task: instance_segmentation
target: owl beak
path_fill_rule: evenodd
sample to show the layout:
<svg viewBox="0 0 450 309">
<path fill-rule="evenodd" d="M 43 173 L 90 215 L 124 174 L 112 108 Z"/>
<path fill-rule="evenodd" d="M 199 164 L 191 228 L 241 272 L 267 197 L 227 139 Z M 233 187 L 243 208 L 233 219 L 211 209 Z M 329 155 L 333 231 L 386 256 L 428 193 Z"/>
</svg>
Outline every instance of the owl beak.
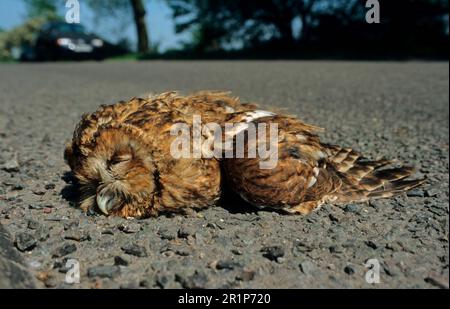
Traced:
<svg viewBox="0 0 450 309">
<path fill-rule="evenodd" d="M 110 211 L 115 207 L 116 203 L 115 195 L 114 195 L 110 193 L 106 190 L 101 190 L 97 195 L 96 199 L 98 207 L 105 215 L 109 215 Z"/>
</svg>

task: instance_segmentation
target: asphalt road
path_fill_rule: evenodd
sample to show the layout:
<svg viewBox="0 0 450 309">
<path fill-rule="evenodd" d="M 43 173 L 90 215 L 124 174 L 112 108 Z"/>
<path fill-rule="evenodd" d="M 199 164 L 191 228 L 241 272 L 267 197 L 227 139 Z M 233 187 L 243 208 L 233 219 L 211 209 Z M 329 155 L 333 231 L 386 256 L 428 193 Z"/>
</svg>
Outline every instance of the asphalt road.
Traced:
<svg viewBox="0 0 450 309">
<path fill-rule="evenodd" d="M 0 241 L 2 252 L 16 251 L 1 258 L 16 265 L 24 262 L 20 269 L 34 278 L 28 286 L 47 287 L 145 288 L 214 287 L 284 288 L 340 287 L 371 288 L 449 288 L 449 189 L 449 62 L 287 62 L 238 61 L 158 62 L 127 62 L 0 65 L 0 225 L 10 234 L 11 240 Z M 162 217 L 136 221 L 85 215 L 75 207 L 68 169 L 63 160 L 63 149 L 82 113 L 93 111 L 98 105 L 159 91 L 176 90 L 186 93 L 202 89 L 230 90 L 245 100 L 256 101 L 269 108 L 284 109 L 306 121 L 327 128 L 322 140 L 353 147 L 371 157 L 388 156 L 417 166 L 419 175 L 427 175 L 429 181 L 421 188 L 397 198 L 343 207 L 326 206 L 307 217 L 289 216 L 250 208 L 238 200 L 188 216 Z M 380 266 L 380 283 L 366 283 L 366 260 L 376 259 Z M 80 283 L 71 285 L 65 281 L 69 259 L 74 259 L 80 267 Z M 28 277 L 7 276 L 2 271 L 0 281 L 13 287 Z"/>
</svg>

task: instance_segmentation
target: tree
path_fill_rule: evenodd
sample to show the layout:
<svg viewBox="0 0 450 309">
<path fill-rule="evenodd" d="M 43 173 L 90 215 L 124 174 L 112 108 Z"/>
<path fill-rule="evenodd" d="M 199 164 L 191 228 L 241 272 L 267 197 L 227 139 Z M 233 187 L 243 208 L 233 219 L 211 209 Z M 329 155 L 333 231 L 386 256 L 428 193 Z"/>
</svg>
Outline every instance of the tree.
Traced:
<svg viewBox="0 0 450 309">
<path fill-rule="evenodd" d="M 261 49 L 266 48 L 270 51 L 308 50 L 315 55 L 317 50 L 327 53 L 334 51 L 356 53 L 360 52 L 388 54 L 391 50 L 395 53 L 412 54 L 416 51 L 436 51 L 441 54 L 448 49 L 448 0 L 380 0 L 381 24 L 368 24 L 365 19 L 367 9 L 363 0 L 198 0 L 166 0 L 173 11 L 177 32 L 190 31 L 194 34 L 193 49 L 204 52 L 225 48 L 238 41 L 243 48 Z"/>
<path fill-rule="evenodd" d="M 44 17 L 54 17 L 58 16 L 57 12 L 57 8 L 56 4 L 57 0 L 24 0 L 27 12 L 27 17 L 29 18 Z"/>
<path fill-rule="evenodd" d="M 138 43 L 137 49 L 139 53 L 143 54 L 149 52 L 149 40 L 146 22 L 145 20 L 146 12 L 143 0 L 89 0 L 88 3 L 90 7 L 94 10 L 98 18 L 110 17 L 115 18 L 133 16 L 133 19 L 136 29 Z"/>
<path fill-rule="evenodd" d="M 202 39 L 197 43 L 204 49 L 214 49 L 239 39 L 244 46 L 251 46 L 270 41 L 275 41 L 284 46 L 293 46 L 298 40 L 307 41 L 308 37 L 308 29 L 314 22 L 313 11 L 318 2 L 324 2 L 319 0 L 216 0 L 212 1 L 204 0 L 166 0 L 172 9 L 177 32 L 196 29 L 197 37 Z M 295 19 L 301 20 L 301 33 L 298 38 L 294 33 L 293 24 Z"/>
</svg>

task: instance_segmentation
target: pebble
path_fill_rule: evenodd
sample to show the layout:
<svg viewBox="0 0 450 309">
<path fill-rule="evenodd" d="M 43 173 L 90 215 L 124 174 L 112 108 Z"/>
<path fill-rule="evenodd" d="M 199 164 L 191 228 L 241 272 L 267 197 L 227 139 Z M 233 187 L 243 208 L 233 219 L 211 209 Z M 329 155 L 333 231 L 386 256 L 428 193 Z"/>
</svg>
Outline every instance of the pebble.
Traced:
<svg viewBox="0 0 450 309">
<path fill-rule="evenodd" d="M 339 222 L 341 220 L 340 216 L 333 214 L 329 214 L 329 219 L 333 222 Z"/>
<path fill-rule="evenodd" d="M 46 184 L 44 188 L 47 190 L 51 190 L 55 189 L 56 185 L 53 183 L 48 183 L 50 184 Z"/>
<path fill-rule="evenodd" d="M 77 249 L 76 245 L 74 244 L 67 244 L 69 243 L 65 244 L 54 252 L 53 257 L 62 257 L 72 253 L 76 251 Z"/>
<path fill-rule="evenodd" d="M 299 264 L 299 266 L 301 271 L 306 275 L 311 275 L 315 273 L 316 269 L 317 269 L 315 264 L 313 262 L 309 261 L 305 261 Z"/>
<path fill-rule="evenodd" d="M 125 259 L 119 256 L 115 256 L 114 259 L 114 265 L 121 266 L 128 266 L 129 264 L 129 262 Z"/>
<path fill-rule="evenodd" d="M 421 189 L 414 189 L 410 191 L 408 191 L 406 195 L 409 197 L 424 197 L 425 195 L 423 190 Z"/>
<path fill-rule="evenodd" d="M 18 162 L 17 158 L 15 158 L 8 160 L 4 165 L 3 163 L 2 169 L 6 171 L 7 172 L 19 172 L 20 168 L 20 166 Z"/>
<path fill-rule="evenodd" d="M 133 222 L 126 222 L 128 223 L 123 223 L 118 226 L 119 230 L 120 230 L 125 233 L 130 234 L 136 233 L 140 231 L 141 229 L 141 225 L 137 223 Z"/>
<path fill-rule="evenodd" d="M 449 286 L 448 275 L 447 278 L 446 278 L 435 275 L 430 275 L 424 279 L 424 281 L 436 287 L 443 289 L 449 289 Z"/>
<path fill-rule="evenodd" d="M 158 233 L 159 234 L 161 239 L 170 240 L 172 240 L 176 238 L 177 234 L 176 232 L 168 229 L 162 228 L 164 229 L 159 230 Z"/>
<path fill-rule="evenodd" d="M 425 192 L 425 196 L 428 197 L 435 197 L 442 191 L 436 188 L 430 188 L 432 189 L 427 189 Z"/>
<path fill-rule="evenodd" d="M 355 272 L 355 270 L 353 266 L 352 265 L 348 265 L 344 268 L 344 272 L 348 274 L 349 275 L 353 275 Z"/>
<path fill-rule="evenodd" d="M 235 261 L 227 260 L 221 260 L 216 263 L 215 268 L 220 270 L 224 269 L 228 270 L 232 270 L 236 267 L 240 267 L 241 265 L 241 264 Z"/>
<path fill-rule="evenodd" d="M 27 227 L 32 230 L 36 230 L 37 229 L 41 226 L 39 222 L 33 220 L 29 220 L 27 224 Z"/>
<path fill-rule="evenodd" d="M 283 257 L 285 253 L 283 247 L 279 246 L 269 246 L 261 249 L 261 252 L 263 252 L 263 256 L 269 259 L 270 260 L 275 261 L 279 258 Z"/>
<path fill-rule="evenodd" d="M 176 281 L 177 281 L 181 284 L 183 288 L 188 289 L 204 289 L 208 281 L 208 278 L 205 273 L 197 271 L 195 271 L 194 274 L 190 275 L 191 276 L 186 276 L 182 274 L 176 274 L 175 277 Z"/>
<path fill-rule="evenodd" d="M 126 245 L 121 248 L 126 254 L 132 255 L 138 257 L 147 257 L 147 251 L 145 247 L 135 244 L 128 244 L 130 245 Z"/>
<path fill-rule="evenodd" d="M 120 275 L 120 270 L 119 266 L 114 265 L 112 266 L 105 266 L 102 265 L 98 266 L 90 267 L 87 274 L 89 278 L 99 277 L 100 278 L 108 278 L 112 279 Z"/>
<path fill-rule="evenodd" d="M 253 270 L 245 269 L 244 269 L 236 276 L 236 280 L 241 281 L 247 282 L 253 280 L 255 276 L 255 272 Z"/>
<path fill-rule="evenodd" d="M 155 277 L 155 281 L 156 285 L 160 287 L 161 288 L 165 288 L 168 284 L 170 280 L 168 275 L 164 273 L 158 273 Z"/>
<path fill-rule="evenodd" d="M 237 249 L 232 249 L 231 252 L 232 253 L 236 255 L 242 255 L 243 253 L 241 250 Z"/>
<path fill-rule="evenodd" d="M 187 238 L 189 236 L 194 235 L 196 231 L 195 230 L 193 227 L 187 226 L 182 226 L 178 231 L 177 236 L 180 238 Z"/>
<path fill-rule="evenodd" d="M 330 254 L 331 253 L 336 253 L 336 254 L 344 252 L 343 251 L 343 247 L 339 245 L 333 245 L 329 247 Z"/>
<path fill-rule="evenodd" d="M 24 233 L 20 233 L 16 236 L 15 243 L 16 246 L 19 251 L 23 252 L 32 250 L 36 246 L 37 242 L 33 235 L 25 232 Z"/>
<path fill-rule="evenodd" d="M 348 205 L 344 208 L 345 213 L 346 212 L 353 213 L 358 212 L 359 209 L 357 205 L 353 204 L 350 204 Z"/>
<path fill-rule="evenodd" d="M 72 240 L 80 242 L 88 240 L 91 240 L 89 233 L 81 231 L 70 231 L 72 232 L 67 232 L 64 236 L 64 238 L 68 240 Z"/>
<path fill-rule="evenodd" d="M 374 241 L 371 240 L 369 240 L 365 242 L 366 245 L 371 248 L 375 250 L 379 247 L 378 246 Z"/>
</svg>

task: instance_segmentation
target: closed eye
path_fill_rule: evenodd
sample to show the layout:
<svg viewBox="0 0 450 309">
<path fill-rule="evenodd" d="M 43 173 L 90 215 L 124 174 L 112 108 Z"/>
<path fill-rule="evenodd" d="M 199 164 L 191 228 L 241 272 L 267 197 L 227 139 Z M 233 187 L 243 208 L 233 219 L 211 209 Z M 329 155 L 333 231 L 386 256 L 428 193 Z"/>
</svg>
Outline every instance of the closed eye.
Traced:
<svg viewBox="0 0 450 309">
<path fill-rule="evenodd" d="M 130 154 L 121 154 L 119 155 L 114 155 L 108 163 L 110 164 L 108 165 L 115 165 L 119 163 L 130 161 L 132 159 L 132 155 Z"/>
</svg>

